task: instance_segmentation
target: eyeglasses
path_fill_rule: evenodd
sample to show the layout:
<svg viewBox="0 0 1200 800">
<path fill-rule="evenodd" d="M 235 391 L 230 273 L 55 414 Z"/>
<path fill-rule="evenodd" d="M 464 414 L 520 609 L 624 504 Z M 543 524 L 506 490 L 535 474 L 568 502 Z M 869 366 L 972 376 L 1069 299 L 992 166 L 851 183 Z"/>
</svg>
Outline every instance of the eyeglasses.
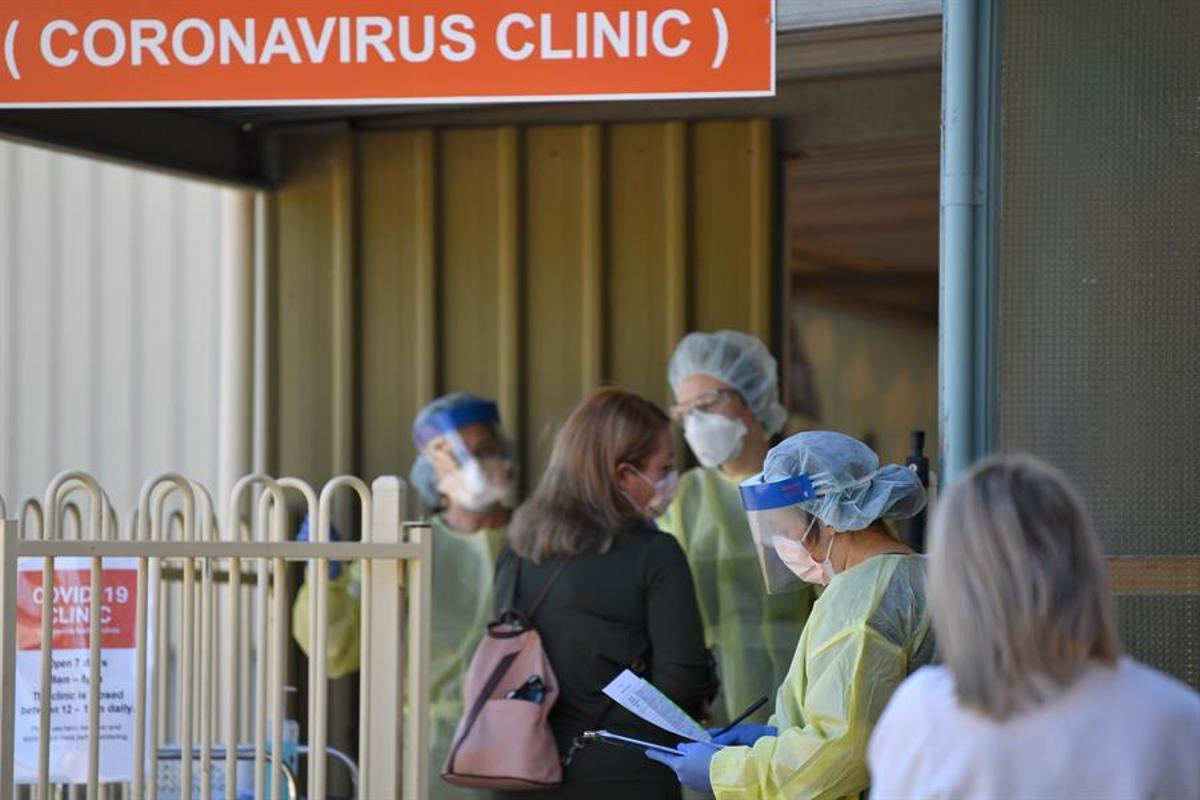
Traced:
<svg viewBox="0 0 1200 800">
<path fill-rule="evenodd" d="M 708 413 L 714 413 L 723 407 L 728 398 L 735 397 L 741 399 L 741 395 L 737 390 L 729 388 L 721 388 L 708 391 L 686 404 L 673 405 L 670 410 L 672 418 L 677 422 L 682 423 L 685 418 L 693 412 Z"/>
</svg>

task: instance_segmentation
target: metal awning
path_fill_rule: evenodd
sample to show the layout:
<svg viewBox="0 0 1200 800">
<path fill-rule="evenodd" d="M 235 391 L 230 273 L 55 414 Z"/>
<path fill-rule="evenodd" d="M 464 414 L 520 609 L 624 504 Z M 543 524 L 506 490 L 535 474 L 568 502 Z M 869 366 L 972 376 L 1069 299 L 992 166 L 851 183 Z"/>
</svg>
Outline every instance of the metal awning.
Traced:
<svg viewBox="0 0 1200 800">
<path fill-rule="evenodd" d="M 455 106 L 256 108 L 220 109 L 0 110 L 0 135 L 144 166 L 240 184 L 269 187 L 281 179 L 277 140 L 282 131 L 315 126 L 349 126 L 357 128 L 517 123 L 536 123 L 762 116 L 785 117 L 790 110 L 788 82 L 829 75 L 927 68 L 940 63 L 940 0 L 778 0 L 777 98 L 763 99 L 609 103 L 568 103 Z"/>
</svg>

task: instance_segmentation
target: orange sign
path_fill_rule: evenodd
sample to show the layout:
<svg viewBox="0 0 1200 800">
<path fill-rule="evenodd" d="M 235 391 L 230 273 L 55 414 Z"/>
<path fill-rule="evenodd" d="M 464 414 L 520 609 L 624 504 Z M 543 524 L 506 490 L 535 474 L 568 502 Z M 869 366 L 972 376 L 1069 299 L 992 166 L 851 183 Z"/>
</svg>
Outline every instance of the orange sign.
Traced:
<svg viewBox="0 0 1200 800">
<path fill-rule="evenodd" d="M 88 569 L 57 569 L 54 573 L 52 598 L 52 639 L 55 650 L 90 648 L 91 574 Z M 131 648 L 135 646 L 135 631 L 137 572 L 133 569 L 116 569 L 105 567 L 101 579 L 100 613 L 102 648 Z M 42 581 L 43 576 L 39 564 L 37 569 L 18 571 L 17 602 L 17 646 L 19 650 L 36 650 L 41 648 L 43 606 L 47 600 Z"/>
<path fill-rule="evenodd" d="M 510 101 L 754 96 L 774 94 L 774 0 L 190 0 L 184 4 L 153 0 L 7 0 L 0 12 L 0 107 L 270 105 L 448 103 Z"/>
</svg>

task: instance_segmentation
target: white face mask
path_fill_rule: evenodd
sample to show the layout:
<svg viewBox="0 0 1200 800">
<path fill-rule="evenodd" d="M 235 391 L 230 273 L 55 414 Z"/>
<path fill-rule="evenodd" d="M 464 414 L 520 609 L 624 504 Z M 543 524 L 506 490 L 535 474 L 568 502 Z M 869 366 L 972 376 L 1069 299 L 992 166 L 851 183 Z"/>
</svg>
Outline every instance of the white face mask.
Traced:
<svg viewBox="0 0 1200 800">
<path fill-rule="evenodd" d="M 508 462 L 502 459 L 489 458 L 483 461 L 473 458 L 468 460 L 439 480 L 437 489 L 456 503 L 469 511 L 478 512 L 489 510 L 507 499 L 511 488 L 510 468 Z"/>
<path fill-rule="evenodd" d="M 741 419 L 732 419 L 720 413 L 693 411 L 684 418 L 684 432 L 685 438 L 700 463 L 705 467 L 715 467 L 733 460 L 741 453 L 743 441 L 749 430 Z"/>
<path fill-rule="evenodd" d="M 654 492 L 649 501 L 640 509 L 643 516 L 648 520 L 656 520 L 664 514 L 670 506 L 674 498 L 679 480 L 679 475 L 677 471 L 673 470 L 656 483 L 652 481 L 638 470 L 634 468 L 639 477 L 651 486 Z"/>
<path fill-rule="evenodd" d="M 782 562 L 802 580 L 808 583 L 823 586 L 828 585 L 836 573 L 832 565 L 832 538 L 823 562 L 817 562 L 803 544 L 816 521 L 815 517 L 800 542 L 778 535 L 772 536 L 772 543 Z"/>
</svg>

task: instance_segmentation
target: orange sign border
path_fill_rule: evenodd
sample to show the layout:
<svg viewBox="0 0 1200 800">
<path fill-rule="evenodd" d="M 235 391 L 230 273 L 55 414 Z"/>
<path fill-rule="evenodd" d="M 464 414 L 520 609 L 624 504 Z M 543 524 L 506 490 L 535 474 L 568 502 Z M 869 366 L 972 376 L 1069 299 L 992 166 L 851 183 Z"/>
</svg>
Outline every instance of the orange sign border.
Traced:
<svg viewBox="0 0 1200 800">
<path fill-rule="evenodd" d="M 0 109 L 105 108 L 178 108 L 439 106 L 463 104 L 618 102 L 776 96 L 776 0 L 457 0 L 456 4 L 426 0 L 357 0 L 353 9 L 336 0 L 241 0 L 206 0 L 183 11 L 164 11 L 150 0 L 111 0 L 103 5 L 125 7 L 121 13 L 91 8 L 84 13 L 67 0 L 49 0 L 36 5 L 37 10 L 0 19 Z M 331 19 L 361 21 L 369 12 L 408 12 L 410 6 L 415 13 L 444 7 L 444 14 L 488 8 L 475 14 L 480 19 L 471 63 L 409 62 L 400 78 L 391 64 L 358 64 L 315 62 L 235 62 L 189 67 L 173 62 L 168 67 L 119 61 L 106 71 L 94 64 L 51 66 L 41 41 L 50 20 L 68 18 L 79 24 L 65 45 L 68 53 L 84 37 L 78 26 L 111 19 L 129 34 L 138 14 L 176 26 L 190 14 L 216 30 L 224 10 L 241 20 L 287 21 L 293 25 L 311 13 L 324 13 L 322 36 Z M 583 59 L 550 62 L 550 56 L 522 61 L 504 60 L 499 47 L 483 44 L 503 13 L 570 14 L 617 12 L 660 14 L 676 9 L 696 14 L 699 5 L 705 14 L 715 10 L 716 23 L 694 29 L 697 53 L 669 62 L 664 54 L 649 56 L 655 61 L 587 59 L 588 34 L 576 35 L 584 50 Z M 699 53 L 731 48 L 734 72 L 708 81 L 715 88 L 691 90 L 690 85 L 706 85 L 708 59 Z M 371 91 L 380 84 L 446 84 L 455 90 L 432 93 Z M 751 17 L 760 13 L 767 42 L 756 35 L 737 38 L 723 14 L 728 12 L 744 32 Z M 331 84 L 359 84 L 367 86 L 362 95 L 338 94 Z M 31 74 L 48 86 L 20 86 L 11 76 Z M 33 27 L 15 47 L 17 24 L 25 22 Z M 19 71 L 15 54 L 34 61 L 34 67 Z M 317 84 L 316 91 L 288 93 L 291 88 Z M 222 97 L 221 84 L 245 86 Z M 564 90 L 539 90 L 554 84 L 569 86 Z M 510 90 L 522 83 L 531 86 L 528 92 Z M 629 90 L 618 89 L 622 79 L 635 87 Z M 127 91 L 113 91 L 114 84 L 131 86 Z M 768 58 L 756 47 L 768 46 Z M 682 24 L 700 24 L 698 17 Z M 362 42 L 355 44 L 361 60 Z M 187 86 L 177 91 L 163 86 Z"/>
</svg>

